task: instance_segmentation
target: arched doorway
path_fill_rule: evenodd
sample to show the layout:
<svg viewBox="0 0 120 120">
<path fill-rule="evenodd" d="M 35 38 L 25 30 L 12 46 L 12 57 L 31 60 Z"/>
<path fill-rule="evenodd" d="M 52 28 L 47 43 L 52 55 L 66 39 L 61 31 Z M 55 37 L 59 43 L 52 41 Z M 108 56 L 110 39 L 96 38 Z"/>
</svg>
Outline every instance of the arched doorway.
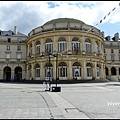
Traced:
<svg viewBox="0 0 120 120">
<path fill-rule="evenodd" d="M 108 68 L 106 66 L 105 69 L 106 75 L 108 75 Z"/>
<path fill-rule="evenodd" d="M 111 69 L 111 75 L 116 75 L 116 69 L 117 68 L 113 67 Z"/>
<path fill-rule="evenodd" d="M 8 81 L 12 80 L 11 79 L 11 68 L 7 66 L 7 67 L 4 68 L 4 74 L 3 78 Z"/>
<path fill-rule="evenodd" d="M 15 81 L 20 81 L 22 78 L 22 68 L 18 66 L 18 67 L 15 68 Z"/>
</svg>

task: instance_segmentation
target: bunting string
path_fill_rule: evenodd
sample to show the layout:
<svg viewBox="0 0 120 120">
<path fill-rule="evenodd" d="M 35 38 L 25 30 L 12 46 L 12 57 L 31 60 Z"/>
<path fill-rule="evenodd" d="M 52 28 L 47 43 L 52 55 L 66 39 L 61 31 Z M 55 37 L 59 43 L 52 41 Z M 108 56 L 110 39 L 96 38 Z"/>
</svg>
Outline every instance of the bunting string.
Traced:
<svg viewBox="0 0 120 120">
<path fill-rule="evenodd" d="M 94 26 L 96 26 L 100 25 L 98 24 L 104 22 L 102 21 L 106 19 L 106 17 L 110 15 L 112 11 L 113 12 L 116 8 L 117 10 L 117 7 L 120 7 L 120 2 L 119 5 L 118 5 L 111 10 L 107 15 L 105 15 L 103 19 L 101 19 L 99 23 L 95 24 L 95 25 L 87 31 L 86 32 L 85 34 L 84 33 L 80 39 L 84 38 L 85 35 L 94 28 Z M 68 51 L 67 50 L 66 48 L 64 51 L 60 52 L 57 52 L 59 53 L 57 54 L 62 56 L 64 52 Z M 71 47 L 75 45 L 74 43 Z M 79 42 L 79 41 L 78 40 L 78 42 Z"/>
</svg>

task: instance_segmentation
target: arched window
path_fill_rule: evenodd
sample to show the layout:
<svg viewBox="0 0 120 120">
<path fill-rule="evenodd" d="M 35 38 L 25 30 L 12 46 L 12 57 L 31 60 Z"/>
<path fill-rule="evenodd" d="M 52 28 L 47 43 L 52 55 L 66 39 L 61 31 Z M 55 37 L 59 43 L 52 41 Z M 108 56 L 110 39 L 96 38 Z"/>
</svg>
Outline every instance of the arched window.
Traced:
<svg viewBox="0 0 120 120">
<path fill-rule="evenodd" d="M 95 40 L 95 47 L 94 45 L 95 49 L 95 52 L 98 53 L 98 44 Z"/>
<path fill-rule="evenodd" d="M 76 51 L 74 52 L 80 51 L 80 40 L 77 38 L 73 38 L 72 41 L 72 51 Z"/>
<path fill-rule="evenodd" d="M 87 71 L 87 77 L 92 77 L 92 67 L 91 63 L 87 63 L 86 65 Z"/>
<path fill-rule="evenodd" d="M 58 43 L 58 51 L 61 52 L 65 51 L 67 49 L 66 40 L 65 38 L 59 38 Z"/>
<path fill-rule="evenodd" d="M 39 40 L 36 44 L 36 54 L 40 54 L 40 42 Z"/>
<path fill-rule="evenodd" d="M 79 62 L 74 62 L 76 63 L 73 63 L 72 69 L 73 73 L 72 71 L 73 75 L 73 79 L 75 77 L 80 77 L 81 75 L 81 66 Z"/>
<path fill-rule="evenodd" d="M 85 40 L 86 52 L 91 52 L 91 43 L 89 39 L 87 39 Z"/>
<path fill-rule="evenodd" d="M 67 66 L 65 62 L 60 62 L 58 66 L 58 77 L 67 77 Z"/>
<path fill-rule="evenodd" d="M 45 51 L 49 53 L 52 53 L 53 51 L 53 43 L 51 39 L 47 39 L 45 43 Z"/>
<path fill-rule="evenodd" d="M 37 64 L 35 66 L 35 73 L 36 77 L 40 77 L 40 66 L 41 65 Z"/>
</svg>

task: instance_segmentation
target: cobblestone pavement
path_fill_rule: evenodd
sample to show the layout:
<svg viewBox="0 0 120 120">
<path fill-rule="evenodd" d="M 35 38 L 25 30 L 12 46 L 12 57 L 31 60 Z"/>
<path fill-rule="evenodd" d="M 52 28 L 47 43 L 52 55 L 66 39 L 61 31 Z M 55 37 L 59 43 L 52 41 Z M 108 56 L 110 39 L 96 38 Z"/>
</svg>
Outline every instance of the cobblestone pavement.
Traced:
<svg viewBox="0 0 120 120">
<path fill-rule="evenodd" d="M 30 84 L 10 83 L 0 83 L 0 118 L 3 119 L 65 119 L 74 118 L 78 119 L 107 118 L 120 118 L 120 113 L 119 115 L 120 107 L 120 83 L 118 82 L 107 82 L 103 83 L 88 83 L 66 84 L 58 84 L 61 88 L 61 92 L 57 92 L 45 91 L 44 85 L 40 84 Z M 54 86 L 56 85 L 52 85 L 50 86 Z"/>
</svg>

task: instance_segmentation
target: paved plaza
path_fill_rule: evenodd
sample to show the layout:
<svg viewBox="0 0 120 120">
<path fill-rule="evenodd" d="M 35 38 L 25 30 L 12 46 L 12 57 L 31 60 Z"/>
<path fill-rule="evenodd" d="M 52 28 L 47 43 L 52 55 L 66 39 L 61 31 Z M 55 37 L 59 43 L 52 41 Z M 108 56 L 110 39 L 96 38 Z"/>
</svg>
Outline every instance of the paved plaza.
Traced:
<svg viewBox="0 0 120 120">
<path fill-rule="evenodd" d="M 0 119 L 70 119 L 85 119 L 89 119 L 110 118 L 108 119 L 116 118 L 120 118 L 120 82 L 115 82 L 93 83 L 87 83 L 67 84 L 59 84 L 57 85 L 61 87 L 61 92 L 57 92 L 45 91 L 45 87 L 41 84 L 34 84 L 12 83 L 6 83 L 0 82 Z M 55 87 L 55 84 L 50 85 Z"/>
</svg>

